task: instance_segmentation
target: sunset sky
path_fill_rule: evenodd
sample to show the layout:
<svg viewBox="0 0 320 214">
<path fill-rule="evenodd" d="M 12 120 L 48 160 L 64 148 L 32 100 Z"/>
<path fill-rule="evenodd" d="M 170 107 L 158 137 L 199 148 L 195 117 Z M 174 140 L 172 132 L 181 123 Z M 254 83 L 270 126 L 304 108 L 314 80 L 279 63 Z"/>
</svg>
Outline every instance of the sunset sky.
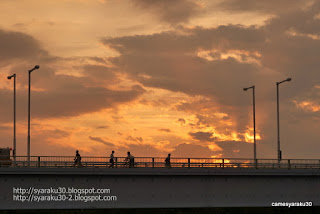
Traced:
<svg viewBox="0 0 320 214">
<path fill-rule="evenodd" d="M 173 157 L 234 157 L 253 158 L 252 90 L 244 92 L 242 88 L 256 85 L 257 158 L 277 158 L 276 82 L 291 77 L 293 81 L 280 84 L 280 105 L 281 147 L 283 158 L 320 158 L 320 2 L 315 0 L 162 0 L 0 0 L 0 147 L 12 147 L 13 131 L 13 80 L 7 80 L 8 75 L 17 74 L 17 155 L 27 155 L 27 114 L 28 70 L 39 64 L 41 69 L 32 72 L 31 115 L 31 155 L 62 155 L 73 156 L 78 149 L 82 156 L 107 156 L 115 149 L 115 156 L 124 156 L 128 150 L 136 157 L 166 156 L 170 152 Z"/>
</svg>

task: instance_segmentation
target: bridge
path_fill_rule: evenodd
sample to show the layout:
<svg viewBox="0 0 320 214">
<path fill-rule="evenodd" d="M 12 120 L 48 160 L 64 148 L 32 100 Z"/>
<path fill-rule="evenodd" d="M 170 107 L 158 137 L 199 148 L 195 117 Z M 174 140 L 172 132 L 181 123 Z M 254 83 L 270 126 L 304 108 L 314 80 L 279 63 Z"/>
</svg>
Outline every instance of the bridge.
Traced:
<svg viewBox="0 0 320 214">
<path fill-rule="evenodd" d="M 171 158 L 171 166 L 167 168 L 164 162 L 165 158 L 153 157 L 136 157 L 134 165 L 131 169 L 123 157 L 116 157 L 114 168 L 109 168 L 109 157 L 82 157 L 81 164 L 74 164 L 74 157 L 66 156 L 32 156 L 29 163 L 26 156 L 18 156 L 14 159 L 6 160 L 0 160 L 0 209 L 92 209 L 115 208 L 177 208 L 200 207 L 266 207 L 275 206 L 284 203 L 301 203 L 305 206 L 320 206 L 320 160 L 314 159 L 284 159 L 279 162 L 275 159 L 256 159 L 214 158 Z"/>
<path fill-rule="evenodd" d="M 320 169 L 320 159 L 281 159 L 279 162 L 278 159 L 257 159 L 235 158 L 171 158 L 171 168 L 179 168 L 183 167 L 190 168 L 244 168 L 279 168 L 292 169 L 290 168 L 299 169 L 309 169 L 311 168 Z M 46 168 L 50 167 L 65 168 L 75 167 L 88 168 L 94 167 L 95 168 L 105 168 L 110 166 L 109 157 L 81 157 L 81 163 L 75 165 L 75 160 L 73 156 L 31 156 L 29 162 L 27 156 L 15 156 L 17 157 L 9 156 L 0 157 L 0 166 L 7 167 L 14 167 L 18 168 L 23 167 L 31 167 Z M 165 158 L 161 157 L 134 157 L 134 168 L 161 168 L 165 167 Z M 125 159 L 125 157 L 114 157 L 115 162 L 114 167 L 117 168 L 124 168 L 129 167 L 129 163 Z"/>
</svg>

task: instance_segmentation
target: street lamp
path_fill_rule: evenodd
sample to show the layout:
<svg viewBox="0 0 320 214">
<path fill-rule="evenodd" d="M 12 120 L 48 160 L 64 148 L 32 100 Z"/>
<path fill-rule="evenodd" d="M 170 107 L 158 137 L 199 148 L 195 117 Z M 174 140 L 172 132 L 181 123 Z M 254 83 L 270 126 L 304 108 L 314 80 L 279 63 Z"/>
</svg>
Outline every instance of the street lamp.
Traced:
<svg viewBox="0 0 320 214">
<path fill-rule="evenodd" d="M 277 139 L 278 146 L 277 144 L 278 148 L 278 162 L 280 165 L 280 162 L 282 158 L 282 153 L 280 149 L 280 133 L 279 116 L 279 85 L 284 82 L 290 81 L 292 80 L 291 78 L 287 78 L 287 79 L 280 82 L 276 82 L 277 90 L 277 127 L 278 141 Z"/>
<path fill-rule="evenodd" d="M 13 150 L 14 166 L 16 162 L 16 74 L 13 74 L 13 75 L 6 77 L 10 80 L 12 77 L 14 80 L 14 95 L 13 99 L 14 113 L 13 130 Z"/>
<path fill-rule="evenodd" d="M 35 67 L 28 71 L 29 75 L 29 82 L 28 99 L 28 141 L 27 150 L 28 162 L 28 166 L 30 166 L 30 95 L 31 83 L 30 85 L 31 81 L 31 72 L 34 70 L 39 69 L 39 65 L 36 65 Z"/>
<path fill-rule="evenodd" d="M 255 121 L 255 87 L 254 85 L 252 86 L 247 88 L 243 88 L 244 91 L 248 91 L 246 90 L 251 89 L 253 90 L 253 120 L 254 136 L 254 155 L 255 167 L 257 163 L 256 154 L 256 136 Z"/>
</svg>

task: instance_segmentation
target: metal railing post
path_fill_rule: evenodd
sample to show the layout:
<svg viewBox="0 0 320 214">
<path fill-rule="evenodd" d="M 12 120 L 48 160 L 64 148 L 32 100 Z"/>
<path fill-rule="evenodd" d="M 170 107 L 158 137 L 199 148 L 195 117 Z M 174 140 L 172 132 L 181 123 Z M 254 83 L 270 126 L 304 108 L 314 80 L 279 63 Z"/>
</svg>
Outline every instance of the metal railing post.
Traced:
<svg viewBox="0 0 320 214">
<path fill-rule="evenodd" d="M 190 158 L 188 158 L 188 168 L 190 168 Z"/>
<path fill-rule="evenodd" d="M 115 165 L 117 169 L 118 164 L 117 157 L 115 157 L 115 160 L 116 164 Z"/>
<path fill-rule="evenodd" d="M 291 168 L 290 159 L 288 159 L 288 169 L 290 169 Z"/>
<path fill-rule="evenodd" d="M 152 168 L 154 168 L 154 158 L 152 158 Z"/>
<path fill-rule="evenodd" d="M 224 168 L 224 159 L 222 159 L 222 168 Z"/>
<path fill-rule="evenodd" d="M 38 168 L 40 168 L 40 156 L 38 156 Z"/>
</svg>

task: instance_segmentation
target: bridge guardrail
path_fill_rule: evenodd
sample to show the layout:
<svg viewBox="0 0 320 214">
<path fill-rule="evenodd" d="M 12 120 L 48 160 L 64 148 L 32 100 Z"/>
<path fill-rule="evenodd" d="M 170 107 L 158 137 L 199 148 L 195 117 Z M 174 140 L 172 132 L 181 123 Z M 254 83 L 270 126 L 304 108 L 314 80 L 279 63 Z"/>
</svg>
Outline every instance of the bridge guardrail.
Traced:
<svg viewBox="0 0 320 214">
<path fill-rule="evenodd" d="M 199 167 L 206 168 L 273 168 L 271 169 L 284 168 L 289 169 L 294 168 L 301 169 L 316 168 L 320 168 L 320 159 L 282 159 L 279 163 L 277 159 L 258 159 L 255 161 L 254 159 L 236 158 L 171 158 L 171 164 L 170 168 L 201 168 Z M 7 159 L 0 158 L 0 167 L 55 167 L 59 168 L 78 167 L 101 167 L 103 168 L 110 167 L 109 157 L 81 157 L 81 165 L 75 164 L 73 156 L 31 156 L 29 164 L 27 156 L 16 156 L 15 161 L 11 155 L 10 158 L 5 158 Z M 165 168 L 165 157 L 135 157 L 135 161 L 134 168 Z M 115 161 L 114 168 L 122 168 L 129 167 L 128 162 L 125 162 L 125 157 L 115 157 Z"/>
</svg>

